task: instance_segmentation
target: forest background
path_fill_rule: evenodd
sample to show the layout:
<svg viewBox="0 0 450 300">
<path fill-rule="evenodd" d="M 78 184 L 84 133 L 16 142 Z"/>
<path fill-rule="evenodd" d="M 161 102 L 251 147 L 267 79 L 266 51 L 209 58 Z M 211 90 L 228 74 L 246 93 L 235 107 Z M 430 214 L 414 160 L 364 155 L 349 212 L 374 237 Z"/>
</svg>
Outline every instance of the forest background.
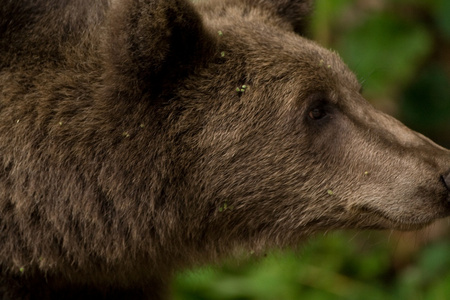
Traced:
<svg viewBox="0 0 450 300">
<path fill-rule="evenodd" d="M 297 250 L 269 253 L 262 259 L 231 260 L 220 266 L 208 266 L 179 273 L 173 283 L 173 298 L 179 300 L 271 300 L 386 299 L 431 300 L 450 299 L 450 221 L 446 219 L 438 222 L 419 232 L 375 231 L 345 231 L 331 232 L 313 237 Z M 443 146 L 450 148 L 450 0 L 316 0 L 315 14 L 312 18 L 309 36 L 323 46 L 337 51 L 364 85 L 364 96 L 376 107 L 396 117 L 408 126 L 424 134 Z"/>
</svg>

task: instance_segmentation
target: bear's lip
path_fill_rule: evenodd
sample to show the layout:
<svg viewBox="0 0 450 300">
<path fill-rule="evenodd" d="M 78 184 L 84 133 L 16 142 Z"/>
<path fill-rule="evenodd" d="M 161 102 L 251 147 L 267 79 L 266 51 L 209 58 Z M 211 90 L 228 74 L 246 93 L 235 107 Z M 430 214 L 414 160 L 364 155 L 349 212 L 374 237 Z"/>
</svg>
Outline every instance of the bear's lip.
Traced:
<svg viewBox="0 0 450 300">
<path fill-rule="evenodd" d="M 416 230 L 424 227 L 430 224 L 437 219 L 442 218 L 448 216 L 448 212 L 442 212 L 430 217 L 425 218 L 417 216 L 416 218 L 409 217 L 395 218 L 384 212 L 376 208 L 371 207 L 367 205 L 358 205 L 353 208 L 353 211 L 360 214 L 360 218 L 362 223 L 366 225 L 368 219 L 372 223 L 368 227 L 376 229 L 385 229 L 408 230 Z"/>
</svg>

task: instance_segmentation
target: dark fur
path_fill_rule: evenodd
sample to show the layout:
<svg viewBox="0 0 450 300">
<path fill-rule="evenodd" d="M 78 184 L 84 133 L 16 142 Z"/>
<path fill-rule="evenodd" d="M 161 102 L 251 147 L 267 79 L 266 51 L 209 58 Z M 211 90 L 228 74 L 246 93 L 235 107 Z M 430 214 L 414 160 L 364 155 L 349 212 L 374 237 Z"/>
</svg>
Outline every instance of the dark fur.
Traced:
<svg viewBox="0 0 450 300">
<path fill-rule="evenodd" d="M 26 1 L 5 0 L 0 7 L 0 240 L 1 292 L 4 299 L 162 298 L 168 281 L 174 270 L 197 263 L 215 260 L 242 248 L 257 251 L 294 245 L 312 232 L 337 228 L 417 228 L 448 214 L 450 153 L 371 107 L 359 94 L 360 85 L 337 55 L 301 37 L 311 5 L 309 1 L 229 0 L 202 2 L 193 5 L 183 0 L 118 0 Z M 317 120 L 311 118 L 311 112 L 323 117 Z"/>
</svg>

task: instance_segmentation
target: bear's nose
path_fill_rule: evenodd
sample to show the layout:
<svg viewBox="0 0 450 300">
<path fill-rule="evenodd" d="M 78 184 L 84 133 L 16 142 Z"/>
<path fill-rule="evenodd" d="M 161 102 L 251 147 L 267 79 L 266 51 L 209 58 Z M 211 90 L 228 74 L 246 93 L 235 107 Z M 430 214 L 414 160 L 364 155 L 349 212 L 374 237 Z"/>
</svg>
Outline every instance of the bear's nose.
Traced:
<svg viewBox="0 0 450 300">
<path fill-rule="evenodd" d="M 450 171 L 448 172 L 447 173 L 447 174 L 442 175 L 442 179 L 450 194 Z"/>
</svg>

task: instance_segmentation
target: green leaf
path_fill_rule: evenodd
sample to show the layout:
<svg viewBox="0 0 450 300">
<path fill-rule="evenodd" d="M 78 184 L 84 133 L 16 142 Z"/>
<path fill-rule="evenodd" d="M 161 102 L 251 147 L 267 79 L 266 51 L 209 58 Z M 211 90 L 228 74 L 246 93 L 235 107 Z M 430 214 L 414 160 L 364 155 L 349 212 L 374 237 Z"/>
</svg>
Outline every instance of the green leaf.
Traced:
<svg viewBox="0 0 450 300">
<path fill-rule="evenodd" d="M 360 26 L 352 30 L 347 34 L 343 36 L 338 45 L 338 48 L 344 60 L 357 75 L 363 83 L 366 95 L 370 98 L 377 97 L 387 97 L 392 96 L 393 92 L 410 81 L 412 76 L 426 56 L 430 54 L 432 45 L 432 40 L 427 30 L 419 24 L 413 24 L 394 16 L 384 13 L 378 13 L 367 20 Z"/>
<path fill-rule="evenodd" d="M 404 123 L 412 128 L 425 134 L 437 142 L 444 144 L 450 142 L 448 135 L 443 133 L 450 128 L 450 79 L 445 69 L 441 65 L 431 64 L 423 70 L 416 79 L 405 92 L 400 108 L 401 113 L 400 117 Z"/>
<path fill-rule="evenodd" d="M 446 0 L 437 0 L 436 2 L 435 14 L 436 22 L 439 28 L 442 32 L 448 38 L 450 38 L 450 17 L 449 19 L 450 13 L 450 1 Z"/>
</svg>

